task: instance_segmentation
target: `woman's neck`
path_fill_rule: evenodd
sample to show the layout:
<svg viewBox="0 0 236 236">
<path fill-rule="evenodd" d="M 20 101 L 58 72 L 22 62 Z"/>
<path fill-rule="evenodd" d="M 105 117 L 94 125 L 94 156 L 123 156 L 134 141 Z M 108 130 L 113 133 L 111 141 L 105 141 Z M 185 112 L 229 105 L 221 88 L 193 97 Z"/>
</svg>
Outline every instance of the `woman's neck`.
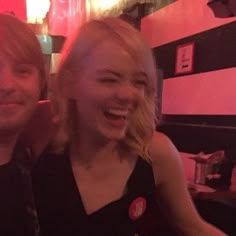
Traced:
<svg viewBox="0 0 236 236">
<path fill-rule="evenodd" d="M 119 157 L 118 153 L 119 148 L 119 144 L 115 141 L 109 141 L 101 143 L 95 143 L 89 142 L 85 140 L 82 140 L 71 145 L 71 162 L 75 164 L 78 163 L 82 165 L 88 165 L 88 166 L 104 162 L 108 162 L 106 161 L 112 158 L 110 157 Z"/>
</svg>

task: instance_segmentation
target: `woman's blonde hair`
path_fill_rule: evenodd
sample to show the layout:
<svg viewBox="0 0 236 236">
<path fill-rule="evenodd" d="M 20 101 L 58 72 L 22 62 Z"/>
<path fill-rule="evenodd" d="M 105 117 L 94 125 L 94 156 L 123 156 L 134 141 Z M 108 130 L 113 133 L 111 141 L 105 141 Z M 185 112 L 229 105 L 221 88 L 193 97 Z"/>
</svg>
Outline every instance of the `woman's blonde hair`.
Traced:
<svg viewBox="0 0 236 236">
<path fill-rule="evenodd" d="M 45 65 L 43 56 L 39 41 L 31 28 L 24 22 L 14 16 L 8 14 L 0 13 L 0 39 L 1 37 L 0 46 L 0 52 L 12 61 L 18 63 L 23 63 L 30 64 L 34 66 L 38 69 L 41 82 L 42 90 L 45 85 Z"/>
<path fill-rule="evenodd" d="M 118 18 L 105 18 L 97 20 L 92 20 L 83 25 L 75 34 L 68 38 L 62 51 L 58 72 L 55 81 L 55 86 L 53 94 L 52 101 L 55 110 L 58 114 L 60 118 L 60 129 L 58 130 L 58 134 L 55 140 L 55 146 L 57 151 L 63 149 L 66 143 L 71 142 L 75 135 L 76 119 L 76 110 L 74 102 L 67 98 L 67 96 L 62 96 L 59 94 L 65 94 L 65 90 L 69 87 L 70 80 L 73 76 L 77 78 L 79 77 L 79 72 L 82 66 L 85 57 L 90 54 L 92 50 L 100 44 L 103 40 L 110 39 L 114 40 L 127 50 L 130 55 L 143 66 L 148 78 L 148 84 L 145 93 L 145 98 L 142 103 L 133 116 L 129 129 L 125 138 L 121 143 L 126 147 L 133 151 L 142 157 L 148 160 L 149 156 L 147 150 L 147 146 L 152 136 L 156 126 L 156 101 L 155 103 L 157 87 L 156 89 L 157 78 L 156 67 L 152 53 L 150 48 L 142 36 L 141 33 L 128 23 Z M 77 72 L 77 77 L 75 76 Z"/>
</svg>

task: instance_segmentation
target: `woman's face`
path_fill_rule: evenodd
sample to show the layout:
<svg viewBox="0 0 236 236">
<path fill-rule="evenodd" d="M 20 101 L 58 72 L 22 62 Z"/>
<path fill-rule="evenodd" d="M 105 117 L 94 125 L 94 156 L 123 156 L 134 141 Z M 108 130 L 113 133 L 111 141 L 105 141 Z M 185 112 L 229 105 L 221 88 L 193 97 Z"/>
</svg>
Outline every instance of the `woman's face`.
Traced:
<svg viewBox="0 0 236 236">
<path fill-rule="evenodd" d="M 82 134 L 90 134 L 94 137 L 116 140 L 122 139 L 126 134 L 127 128 L 134 117 L 135 111 L 139 105 L 140 101 L 144 98 L 145 91 L 147 83 L 147 76 L 141 65 L 138 64 L 124 48 L 114 41 L 110 40 L 105 40 L 94 49 L 86 58 L 83 63 L 81 72 L 79 73 L 76 84 L 73 89 L 74 98 L 77 100 L 77 104 L 79 127 L 79 132 Z"/>
<path fill-rule="evenodd" d="M 36 106 L 37 102 L 39 98 L 40 88 L 40 82 L 38 70 L 34 66 L 14 61 L 3 55 L 0 50 L 0 133 L 10 134 L 11 133 L 15 135 L 22 129 L 31 116 Z"/>
</svg>

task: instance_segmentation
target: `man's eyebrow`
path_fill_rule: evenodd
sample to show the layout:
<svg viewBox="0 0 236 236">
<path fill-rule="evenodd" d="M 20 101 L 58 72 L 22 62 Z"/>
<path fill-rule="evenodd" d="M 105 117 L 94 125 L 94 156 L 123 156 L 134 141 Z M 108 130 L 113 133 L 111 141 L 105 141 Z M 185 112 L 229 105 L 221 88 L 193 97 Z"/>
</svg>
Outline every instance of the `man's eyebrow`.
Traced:
<svg viewBox="0 0 236 236">
<path fill-rule="evenodd" d="M 100 74 L 111 74 L 118 77 L 121 77 L 121 73 L 108 69 L 100 69 L 96 71 Z"/>
</svg>

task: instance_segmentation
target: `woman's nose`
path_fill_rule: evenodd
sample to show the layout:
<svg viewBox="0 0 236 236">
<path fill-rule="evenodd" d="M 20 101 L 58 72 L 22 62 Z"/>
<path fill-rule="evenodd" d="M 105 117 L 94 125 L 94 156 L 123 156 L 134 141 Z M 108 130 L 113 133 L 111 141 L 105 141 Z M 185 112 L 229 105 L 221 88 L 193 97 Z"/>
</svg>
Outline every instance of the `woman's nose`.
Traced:
<svg viewBox="0 0 236 236">
<path fill-rule="evenodd" d="M 124 83 L 126 84 L 119 84 L 121 85 L 117 88 L 116 93 L 116 97 L 121 101 L 127 102 L 131 102 L 134 101 L 137 96 L 136 94 L 137 92 L 133 85 L 129 83 Z"/>
</svg>

